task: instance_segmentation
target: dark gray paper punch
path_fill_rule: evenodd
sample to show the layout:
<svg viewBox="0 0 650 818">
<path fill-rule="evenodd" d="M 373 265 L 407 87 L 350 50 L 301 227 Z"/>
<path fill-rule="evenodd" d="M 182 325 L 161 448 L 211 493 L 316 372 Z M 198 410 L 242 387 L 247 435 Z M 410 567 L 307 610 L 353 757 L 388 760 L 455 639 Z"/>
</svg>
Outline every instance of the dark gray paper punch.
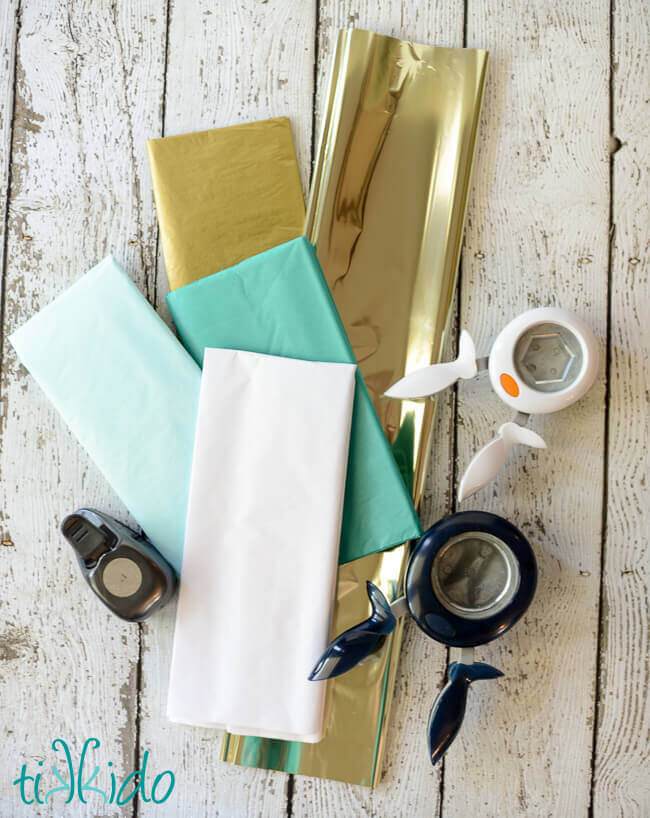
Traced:
<svg viewBox="0 0 650 818">
<path fill-rule="evenodd" d="M 172 568 L 148 540 L 109 516 L 93 509 L 82 508 L 67 516 L 60 525 L 63 535 L 75 551 L 82 573 L 93 591 L 112 612 L 126 621 L 135 622 L 145 620 L 167 603 L 173 595 L 177 582 Z"/>
</svg>

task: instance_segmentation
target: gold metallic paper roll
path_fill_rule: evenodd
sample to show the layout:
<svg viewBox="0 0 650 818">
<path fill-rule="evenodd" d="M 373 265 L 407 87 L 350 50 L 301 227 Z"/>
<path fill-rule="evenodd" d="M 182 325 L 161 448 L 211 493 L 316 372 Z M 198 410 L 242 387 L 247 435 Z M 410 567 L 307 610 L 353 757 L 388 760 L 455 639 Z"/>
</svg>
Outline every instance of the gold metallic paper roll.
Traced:
<svg viewBox="0 0 650 818">
<path fill-rule="evenodd" d="M 313 241 L 374 404 L 417 505 L 421 500 L 431 439 L 434 403 L 396 402 L 381 397 L 384 391 L 407 372 L 439 360 L 452 303 L 487 61 L 486 51 L 425 46 L 360 30 L 346 30 L 339 35 L 307 217 L 306 234 Z M 379 779 L 402 634 L 402 624 L 370 660 L 328 683 L 327 733 L 320 743 L 312 745 L 225 735 L 223 758 L 236 763 L 374 786 Z M 398 595 L 408 556 L 407 545 L 340 567 L 332 635 L 337 634 L 371 614 L 364 583 L 370 578 L 392 599 Z"/>
<path fill-rule="evenodd" d="M 281 117 L 223 128 L 150 140 L 147 149 L 169 287 L 173 290 L 229 267 L 245 259 L 302 235 L 305 215 L 303 195 L 289 120 Z"/>
</svg>

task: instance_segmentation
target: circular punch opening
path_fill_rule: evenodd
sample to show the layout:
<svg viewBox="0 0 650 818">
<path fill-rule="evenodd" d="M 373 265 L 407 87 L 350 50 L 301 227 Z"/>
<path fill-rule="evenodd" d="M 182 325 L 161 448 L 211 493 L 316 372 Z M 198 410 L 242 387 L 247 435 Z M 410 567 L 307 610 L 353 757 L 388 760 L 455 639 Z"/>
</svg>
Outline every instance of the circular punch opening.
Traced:
<svg viewBox="0 0 650 818">
<path fill-rule="evenodd" d="M 143 582 L 143 577 L 141 569 L 137 563 L 133 560 L 125 557 L 118 557 L 109 561 L 103 569 L 102 578 L 103 585 L 107 592 L 113 596 L 120 598 L 124 598 L 132 596 L 139 591 Z"/>
<path fill-rule="evenodd" d="M 488 532 L 472 531 L 452 537 L 436 554 L 431 567 L 431 583 L 436 596 L 445 609 L 462 618 L 473 620 L 481 620 L 497 614 L 510 604 L 519 587 L 520 575 L 518 563 L 511 549 L 502 541 Z"/>
</svg>

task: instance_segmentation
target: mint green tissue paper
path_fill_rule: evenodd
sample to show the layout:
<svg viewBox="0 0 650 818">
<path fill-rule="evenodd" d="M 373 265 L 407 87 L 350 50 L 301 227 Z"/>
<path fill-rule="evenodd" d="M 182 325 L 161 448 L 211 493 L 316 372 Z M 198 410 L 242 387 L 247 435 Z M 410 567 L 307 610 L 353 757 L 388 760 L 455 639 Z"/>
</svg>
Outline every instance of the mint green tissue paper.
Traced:
<svg viewBox="0 0 650 818">
<path fill-rule="evenodd" d="M 301 237 L 260 254 L 226 270 L 201 279 L 171 292 L 166 298 L 182 342 L 200 365 L 205 347 L 220 347 L 324 362 L 357 363 L 313 248 L 306 238 Z M 357 372 L 339 559 L 341 564 L 381 551 L 419 536 L 421 527 L 411 499 L 379 421 L 361 375 Z"/>
<path fill-rule="evenodd" d="M 149 538 L 175 569 L 180 571 L 201 373 L 199 368 L 111 255 L 107 257 L 9 337 L 17 354 Z"/>
</svg>

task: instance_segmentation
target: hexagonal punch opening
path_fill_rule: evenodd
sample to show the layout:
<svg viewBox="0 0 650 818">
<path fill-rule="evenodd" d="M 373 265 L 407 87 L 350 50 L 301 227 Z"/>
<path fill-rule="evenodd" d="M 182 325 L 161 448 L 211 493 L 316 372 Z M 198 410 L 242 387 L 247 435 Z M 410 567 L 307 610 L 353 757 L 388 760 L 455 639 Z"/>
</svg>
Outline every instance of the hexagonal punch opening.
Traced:
<svg viewBox="0 0 650 818">
<path fill-rule="evenodd" d="M 531 327 L 522 334 L 516 343 L 514 357 L 515 367 L 520 378 L 528 387 L 541 392 L 557 392 L 567 388 L 575 382 L 582 368 L 583 358 L 581 345 L 577 336 L 566 327 L 553 323 L 542 323 Z"/>
</svg>

